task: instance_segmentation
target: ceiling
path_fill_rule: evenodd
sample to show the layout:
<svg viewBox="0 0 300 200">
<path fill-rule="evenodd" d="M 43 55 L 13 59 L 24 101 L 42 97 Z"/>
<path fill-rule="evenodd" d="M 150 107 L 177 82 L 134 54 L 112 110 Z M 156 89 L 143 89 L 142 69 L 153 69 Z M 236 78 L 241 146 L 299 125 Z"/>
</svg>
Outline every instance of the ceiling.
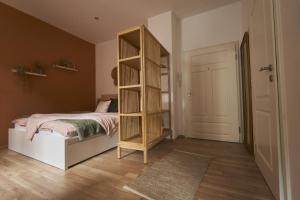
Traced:
<svg viewBox="0 0 300 200">
<path fill-rule="evenodd" d="M 112 39 L 115 37 L 117 32 L 123 29 L 133 26 L 147 23 L 147 18 L 160 14 L 160 13 L 172 10 L 179 18 L 182 18 L 190 16 L 213 9 L 238 1 L 239 0 L 84 0 L 86 1 L 80 0 L 0 0 L 2 2 L 24 12 L 44 21 L 63 30 L 79 37 L 92 43 L 97 43 Z M 99 17 L 99 20 L 95 20 L 94 17 Z"/>
</svg>

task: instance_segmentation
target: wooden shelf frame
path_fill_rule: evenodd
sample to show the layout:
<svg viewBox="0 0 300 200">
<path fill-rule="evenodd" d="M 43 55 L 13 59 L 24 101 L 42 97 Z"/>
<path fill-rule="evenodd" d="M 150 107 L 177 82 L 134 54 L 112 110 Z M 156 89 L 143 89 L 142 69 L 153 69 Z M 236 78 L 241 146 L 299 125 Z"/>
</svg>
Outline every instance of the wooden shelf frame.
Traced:
<svg viewBox="0 0 300 200">
<path fill-rule="evenodd" d="M 138 85 L 133 85 L 119 86 L 119 89 L 124 89 L 129 90 L 140 91 L 142 86 L 141 84 L 136 84 Z"/>
<path fill-rule="evenodd" d="M 166 50 L 150 32 L 145 26 L 138 26 L 118 33 L 118 69 L 119 125 L 118 159 L 122 157 L 122 148 L 144 151 L 144 163 L 148 163 L 148 150 L 167 136 L 171 136 L 172 131 L 164 131 L 163 124 L 163 113 L 167 111 L 162 109 L 161 77 L 162 75 L 161 68 L 168 68 L 169 64 L 169 54 Z M 138 70 L 139 75 L 137 81 L 137 76 L 132 76 L 130 70 L 127 72 L 121 69 L 124 65 Z M 131 108 L 125 106 L 133 106 L 136 111 L 139 105 L 139 112 L 135 113 L 123 113 L 121 109 L 131 110 Z M 161 65 L 161 57 L 164 57 L 168 59 L 168 65 Z M 137 102 L 136 106 L 132 105 L 132 102 Z M 139 83 L 131 85 L 129 84 L 134 82 Z M 139 96 L 139 100 L 137 101 L 137 93 Z M 122 74 L 122 81 L 120 81 L 120 77 Z M 125 93 L 124 91 L 129 91 Z M 129 127 L 133 130 L 127 128 Z"/>
<path fill-rule="evenodd" d="M 133 117 L 141 117 L 144 115 L 140 112 L 136 113 L 119 113 L 120 116 Z"/>
<path fill-rule="evenodd" d="M 122 59 L 119 59 L 119 63 L 123 64 L 129 67 L 131 67 L 135 69 L 140 70 L 141 66 L 141 62 L 140 58 L 141 59 L 140 55 L 136 55 L 138 56 L 134 56 Z"/>
</svg>

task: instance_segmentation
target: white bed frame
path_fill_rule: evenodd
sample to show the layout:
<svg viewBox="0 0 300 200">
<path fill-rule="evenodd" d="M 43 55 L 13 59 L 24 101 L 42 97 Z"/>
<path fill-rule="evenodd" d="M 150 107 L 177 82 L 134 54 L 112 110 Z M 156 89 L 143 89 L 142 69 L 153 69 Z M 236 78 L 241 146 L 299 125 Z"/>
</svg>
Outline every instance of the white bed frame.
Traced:
<svg viewBox="0 0 300 200">
<path fill-rule="evenodd" d="M 9 149 L 45 163 L 63 170 L 66 170 L 70 167 L 91 157 L 92 157 L 117 146 L 118 140 L 118 134 L 116 133 L 111 136 L 104 135 L 104 134 L 81 141 L 75 141 L 74 143 L 74 138 L 61 137 L 49 134 L 36 134 L 32 141 L 29 140 L 25 131 L 19 130 L 12 127 L 9 131 L 9 142 L 8 147 Z"/>
<path fill-rule="evenodd" d="M 25 131 L 19 130 L 12 127 L 9 131 L 9 142 L 8 147 L 9 149 L 45 163 L 63 170 L 66 170 L 70 167 L 76 164 L 94 156 L 104 152 L 117 146 L 118 142 L 118 133 L 113 134 L 112 136 L 102 135 L 97 136 L 86 139 L 86 140 L 74 142 L 74 138 L 70 138 L 60 137 L 49 134 L 36 134 L 32 141 L 29 140 Z M 111 98 L 117 98 L 118 95 L 114 94 L 106 94 L 101 96 L 100 100 L 108 100 Z"/>
</svg>

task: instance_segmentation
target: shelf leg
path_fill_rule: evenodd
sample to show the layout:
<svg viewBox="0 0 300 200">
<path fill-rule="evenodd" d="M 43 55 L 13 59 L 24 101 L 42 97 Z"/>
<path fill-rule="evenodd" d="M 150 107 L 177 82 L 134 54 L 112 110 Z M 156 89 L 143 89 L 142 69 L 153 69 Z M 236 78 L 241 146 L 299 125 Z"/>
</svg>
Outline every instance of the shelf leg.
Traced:
<svg viewBox="0 0 300 200">
<path fill-rule="evenodd" d="M 117 156 L 119 160 L 121 157 L 121 147 L 119 145 L 117 148 Z"/>
<path fill-rule="evenodd" d="M 148 162 L 148 151 L 146 148 L 144 151 L 144 164 L 147 164 Z"/>
</svg>

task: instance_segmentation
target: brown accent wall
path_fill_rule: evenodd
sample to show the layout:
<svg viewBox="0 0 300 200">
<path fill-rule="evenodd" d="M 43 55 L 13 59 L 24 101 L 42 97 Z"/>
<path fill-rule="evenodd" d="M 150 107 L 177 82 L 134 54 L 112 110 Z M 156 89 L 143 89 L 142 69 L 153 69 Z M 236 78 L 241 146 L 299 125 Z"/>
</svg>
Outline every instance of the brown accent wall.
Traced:
<svg viewBox="0 0 300 200">
<path fill-rule="evenodd" d="M 64 112 L 93 110 L 95 103 L 95 45 L 87 42 L 54 27 L 33 17 L 19 11 L 4 4 L 0 3 L 0 147 L 8 144 L 8 129 L 11 125 L 10 121 L 21 116 L 36 113 L 43 113 Z M 12 68 L 19 64 L 30 65 L 37 61 L 46 65 L 46 72 L 48 76 L 46 78 L 28 77 L 28 85 L 24 87 L 18 84 L 18 78 L 15 73 L 10 72 Z M 65 58 L 80 66 L 79 72 L 73 72 L 56 69 L 51 66 L 51 63 L 60 58 Z"/>
</svg>

